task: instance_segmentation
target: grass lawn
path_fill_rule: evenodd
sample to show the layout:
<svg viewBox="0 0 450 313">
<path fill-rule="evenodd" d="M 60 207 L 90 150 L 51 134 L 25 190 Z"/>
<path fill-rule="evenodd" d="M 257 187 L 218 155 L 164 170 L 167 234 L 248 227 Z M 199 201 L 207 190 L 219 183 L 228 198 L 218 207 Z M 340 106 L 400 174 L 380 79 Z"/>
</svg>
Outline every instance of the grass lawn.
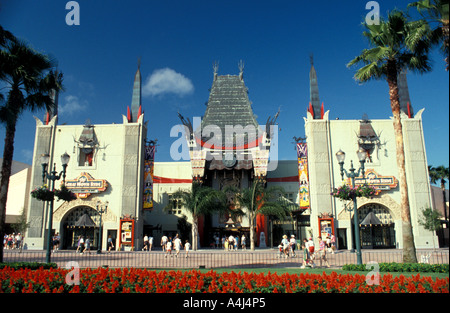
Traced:
<svg viewBox="0 0 450 313">
<path fill-rule="evenodd" d="M 242 272 L 246 272 L 250 273 L 252 272 L 257 274 L 262 273 L 272 273 L 282 274 L 286 273 L 293 274 L 308 273 L 321 274 L 324 272 L 328 274 L 335 272 L 338 274 L 355 274 L 366 275 L 370 272 L 358 271 L 346 271 L 338 269 L 316 268 L 313 269 L 309 268 L 304 269 L 296 268 L 257 268 L 253 269 L 237 268 L 218 268 L 212 270 L 218 273 L 235 271 L 235 273 Z M 449 277 L 449 273 L 433 273 L 411 272 L 393 272 L 389 273 L 385 272 L 380 272 L 381 277 L 385 274 L 392 274 L 394 277 L 402 275 L 406 277 L 415 275 L 419 274 L 423 277 L 440 278 L 445 278 Z M 207 272 L 212 269 L 200 269 L 201 272 Z M 185 270 L 191 270 L 190 268 Z M 178 269 L 174 269 L 175 271 Z M 168 269 L 165 270 L 168 271 Z"/>
</svg>

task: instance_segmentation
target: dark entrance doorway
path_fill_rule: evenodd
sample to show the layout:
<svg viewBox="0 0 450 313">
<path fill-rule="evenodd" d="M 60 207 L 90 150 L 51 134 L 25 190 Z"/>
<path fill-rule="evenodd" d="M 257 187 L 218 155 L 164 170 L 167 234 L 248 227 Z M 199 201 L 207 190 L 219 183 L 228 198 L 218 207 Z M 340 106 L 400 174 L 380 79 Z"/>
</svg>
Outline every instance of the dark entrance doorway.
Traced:
<svg viewBox="0 0 450 313">
<path fill-rule="evenodd" d="M 395 230 L 394 228 L 395 224 L 388 208 L 380 204 L 367 204 L 358 209 L 358 213 L 360 230 L 361 248 L 365 249 L 390 248 L 395 248 Z"/>
<path fill-rule="evenodd" d="M 61 235 L 62 249 L 76 249 L 79 237 L 82 236 L 89 239 L 91 243 L 91 250 L 97 249 L 99 234 L 98 235 L 99 229 L 98 227 L 99 223 L 99 216 L 96 210 L 87 206 L 78 206 L 70 211 L 63 220 L 60 233 Z"/>
</svg>

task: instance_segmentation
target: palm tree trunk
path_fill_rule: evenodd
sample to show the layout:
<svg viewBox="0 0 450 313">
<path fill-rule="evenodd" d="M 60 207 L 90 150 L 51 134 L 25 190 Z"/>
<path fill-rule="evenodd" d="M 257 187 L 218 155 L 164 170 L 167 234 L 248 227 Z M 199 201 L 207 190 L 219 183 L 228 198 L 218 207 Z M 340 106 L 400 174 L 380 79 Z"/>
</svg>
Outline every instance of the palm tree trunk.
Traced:
<svg viewBox="0 0 450 313">
<path fill-rule="evenodd" d="M 255 250 L 255 242 L 254 237 L 255 239 L 255 234 L 254 223 L 255 217 L 252 211 L 249 215 L 250 219 L 250 250 L 253 251 Z"/>
<path fill-rule="evenodd" d="M 192 250 L 195 251 L 198 249 L 198 216 L 196 215 L 193 216 L 192 234 Z"/>
<path fill-rule="evenodd" d="M 417 263 L 416 253 L 412 229 L 410 212 L 410 208 L 406 176 L 405 161 L 404 144 L 403 135 L 400 112 L 400 107 L 397 80 L 397 66 L 395 61 L 390 60 L 387 65 L 388 69 L 387 80 L 389 87 L 389 92 L 391 107 L 393 114 L 394 120 L 393 124 L 396 144 L 396 155 L 399 178 L 399 185 L 401 197 L 401 211 L 403 243 L 403 263 Z"/>
<path fill-rule="evenodd" d="M 6 127 L 5 141 L 3 157 L 1 173 L 0 190 L 0 238 L 2 242 L 5 234 L 6 208 L 7 197 L 13 157 L 14 147 L 14 141 L 16 126 L 14 122 L 9 122 Z M 0 249 L 0 263 L 4 262 L 3 261 L 3 242 Z"/>
<path fill-rule="evenodd" d="M 447 213 L 446 195 L 445 188 L 445 180 L 443 179 L 441 179 L 441 188 L 443 195 L 443 203 L 444 215 L 444 219 L 446 222 L 448 218 Z"/>
</svg>

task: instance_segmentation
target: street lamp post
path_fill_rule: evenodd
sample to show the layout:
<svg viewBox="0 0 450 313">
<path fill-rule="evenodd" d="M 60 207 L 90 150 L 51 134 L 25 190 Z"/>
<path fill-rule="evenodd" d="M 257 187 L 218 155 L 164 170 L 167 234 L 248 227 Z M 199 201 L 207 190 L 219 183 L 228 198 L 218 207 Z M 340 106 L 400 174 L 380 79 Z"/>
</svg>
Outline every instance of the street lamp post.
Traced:
<svg viewBox="0 0 450 313">
<path fill-rule="evenodd" d="M 98 199 L 96 209 L 97 207 L 97 211 L 100 215 L 99 228 L 99 239 L 97 251 L 97 254 L 101 254 L 102 246 L 102 216 L 107 210 L 109 202 L 107 200 L 106 202 L 102 204 L 103 203 L 99 200 Z"/>
<path fill-rule="evenodd" d="M 48 172 L 47 169 L 50 157 L 48 153 L 41 155 L 42 174 L 43 182 L 45 182 L 45 178 L 51 181 L 50 190 L 54 191 L 55 185 L 55 181 L 60 179 L 62 177 L 64 183 L 66 175 L 66 171 L 70 157 L 67 152 L 60 156 L 63 169 L 59 174 L 56 170 L 56 163 L 54 164 L 53 171 Z M 48 222 L 47 243 L 46 262 L 50 264 L 51 258 L 52 226 L 53 214 L 54 198 L 51 199 L 48 217 Z"/>
<path fill-rule="evenodd" d="M 344 173 L 346 177 L 351 179 L 352 188 L 355 188 L 355 177 L 364 176 L 364 172 L 365 170 L 364 166 L 366 157 L 366 153 L 364 149 L 360 148 L 357 152 L 357 155 L 360 163 L 360 167 L 355 174 L 356 169 L 353 167 L 353 163 L 352 159 L 350 165 L 349 174 L 344 168 L 345 153 L 340 150 L 336 153 L 336 157 L 340 166 L 340 172 L 342 180 L 344 180 Z M 357 264 L 362 264 L 361 246 L 359 230 L 359 220 L 358 215 L 356 195 L 352 195 L 353 205 L 353 209 L 349 209 L 349 211 L 354 210 L 354 224 L 355 239 L 357 259 Z"/>
</svg>

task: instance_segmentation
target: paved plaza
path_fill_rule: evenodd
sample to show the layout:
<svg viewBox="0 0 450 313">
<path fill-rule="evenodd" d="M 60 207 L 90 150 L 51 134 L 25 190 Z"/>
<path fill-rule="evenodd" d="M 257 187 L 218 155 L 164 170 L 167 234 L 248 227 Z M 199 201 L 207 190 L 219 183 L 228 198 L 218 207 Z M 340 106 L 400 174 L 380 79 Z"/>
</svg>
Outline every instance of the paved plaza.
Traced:
<svg viewBox="0 0 450 313">
<path fill-rule="evenodd" d="M 118 268 L 122 267 L 147 268 L 185 268 L 189 269 L 196 268 L 212 269 L 217 268 L 285 268 L 300 267 L 302 263 L 302 250 L 295 256 L 286 257 L 280 255 L 277 249 L 266 249 L 227 251 L 220 249 L 200 249 L 196 251 L 190 251 L 187 258 L 185 251 L 181 251 L 177 257 L 175 251 L 168 255 L 160 249 L 149 251 L 115 251 L 108 253 L 104 251 L 98 255 L 96 250 L 89 253 L 80 254 L 72 250 L 57 251 L 51 255 L 51 261 L 55 263 L 60 267 L 65 267 L 71 262 L 76 262 L 80 268 L 92 267 L 90 268 L 103 267 Z M 402 251 L 393 249 L 380 250 L 362 250 L 362 257 L 363 263 L 375 262 L 379 263 L 388 262 L 402 263 Z M 39 250 L 25 250 L 21 252 L 17 250 L 4 250 L 4 262 L 15 262 L 19 261 L 34 262 L 45 262 L 46 251 Z M 433 264 L 449 264 L 449 249 L 441 249 L 417 250 L 418 262 Z M 327 258 L 330 268 L 339 268 L 346 264 L 356 264 L 356 254 L 347 250 L 338 250 L 335 254 L 327 253 Z M 315 265 L 320 268 L 320 261 L 316 255 Z M 325 262 L 321 265 L 325 269 Z"/>
</svg>

